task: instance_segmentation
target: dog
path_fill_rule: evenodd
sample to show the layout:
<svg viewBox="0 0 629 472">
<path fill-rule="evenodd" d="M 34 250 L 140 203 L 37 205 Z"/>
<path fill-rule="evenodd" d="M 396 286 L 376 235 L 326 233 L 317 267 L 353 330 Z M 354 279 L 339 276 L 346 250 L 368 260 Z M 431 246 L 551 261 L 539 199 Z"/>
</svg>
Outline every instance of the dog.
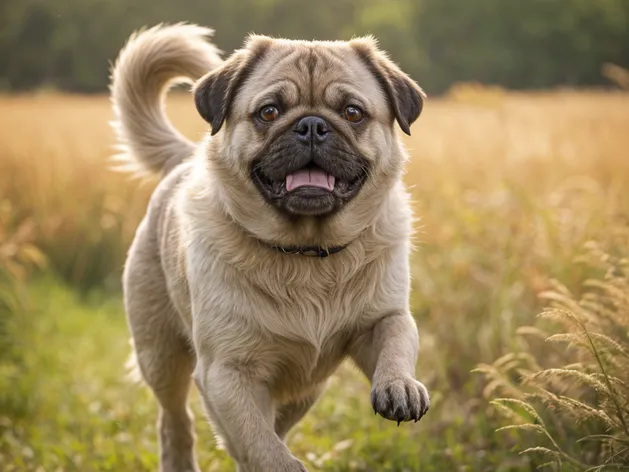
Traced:
<svg viewBox="0 0 629 472">
<path fill-rule="evenodd" d="M 350 359 L 371 381 L 371 402 L 375 413 L 398 423 L 419 420 L 429 409 L 429 391 L 414 377 L 418 350 L 418 330 L 409 308 L 410 273 L 409 260 L 413 231 L 413 215 L 402 177 L 407 155 L 396 127 L 407 133 L 422 111 L 426 93 L 380 49 L 372 36 L 332 42 L 279 39 L 250 34 L 242 47 L 223 60 L 220 51 L 208 40 L 214 31 L 190 23 L 155 26 L 132 34 L 112 68 L 110 89 L 120 158 L 137 171 L 162 175 L 130 247 L 123 274 L 124 304 L 137 366 L 159 402 L 160 471 L 167 472 L 199 471 L 194 451 L 195 436 L 187 396 L 193 380 L 201 394 L 208 419 L 240 472 L 295 472 L 308 470 L 285 446 L 286 433 L 305 415 L 324 390 L 326 381 L 344 359 Z M 198 113 L 212 129 L 198 144 L 185 139 L 166 119 L 164 98 L 171 84 L 189 82 Z"/>
</svg>

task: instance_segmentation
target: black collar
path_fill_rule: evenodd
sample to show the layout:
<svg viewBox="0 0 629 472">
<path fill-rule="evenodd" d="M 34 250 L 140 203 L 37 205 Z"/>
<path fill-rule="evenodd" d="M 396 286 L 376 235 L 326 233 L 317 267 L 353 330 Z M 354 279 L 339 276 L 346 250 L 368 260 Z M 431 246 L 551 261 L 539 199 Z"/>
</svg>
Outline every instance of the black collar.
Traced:
<svg viewBox="0 0 629 472">
<path fill-rule="evenodd" d="M 308 257 L 312 257 L 325 258 L 331 255 L 339 253 L 349 246 L 351 242 L 341 246 L 326 247 L 320 246 L 303 246 L 299 245 L 289 246 L 284 246 L 271 243 L 258 238 L 249 233 L 249 236 L 270 249 L 272 249 L 285 254 L 296 255 L 300 255 Z"/>
<path fill-rule="evenodd" d="M 280 252 L 287 254 L 296 254 L 309 257 L 325 258 L 333 254 L 339 253 L 347 247 L 348 245 L 325 248 L 321 246 L 285 246 L 271 245 L 272 248 Z"/>
</svg>

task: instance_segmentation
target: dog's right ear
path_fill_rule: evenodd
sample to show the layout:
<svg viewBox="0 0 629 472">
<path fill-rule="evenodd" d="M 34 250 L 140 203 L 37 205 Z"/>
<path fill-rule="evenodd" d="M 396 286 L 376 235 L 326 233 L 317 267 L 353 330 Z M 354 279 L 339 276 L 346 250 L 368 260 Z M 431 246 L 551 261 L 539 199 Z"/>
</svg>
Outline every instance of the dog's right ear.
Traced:
<svg viewBox="0 0 629 472">
<path fill-rule="evenodd" d="M 229 110 L 238 90 L 263 56 L 273 40 L 264 36 L 252 35 L 247 40 L 244 48 L 237 51 L 218 68 L 208 73 L 197 81 L 193 88 L 195 103 L 197 110 L 203 119 L 211 125 L 211 136 L 215 135 L 221 128 L 228 115 Z"/>
</svg>

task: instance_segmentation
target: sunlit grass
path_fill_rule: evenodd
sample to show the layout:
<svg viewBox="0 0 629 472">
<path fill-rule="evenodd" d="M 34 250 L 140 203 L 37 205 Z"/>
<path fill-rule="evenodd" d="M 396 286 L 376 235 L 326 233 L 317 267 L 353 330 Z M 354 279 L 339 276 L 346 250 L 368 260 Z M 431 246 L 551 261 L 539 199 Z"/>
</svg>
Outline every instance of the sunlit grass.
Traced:
<svg viewBox="0 0 629 472">
<path fill-rule="evenodd" d="M 505 354 L 531 348 L 515 333 L 520 326 L 531 324 L 544 305 L 537 295 L 551 288 L 555 278 L 577 293 L 591 270 L 573 262 L 587 240 L 601 240 L 609 252 L 618 247 L 614 235 L 626 228 L 629 211 L 629 93 L 568 92 L 518 94 L 475 86 L 460 86 L 445 100 L 429 99 L 411 137 L 404 139 L 412 155 L 406 176 L 420 221 L 413 260 L 413 308 L 423 337 L 417 375 L 432 391 L 433 405 L 427 417 L 415 425 L 396 426 L 372 415 L 367 381 L 346 366 L 332 380 L 330 391 L 291 436 L 291 448 L 316 471 L 491 471 L 528 470 L 544 460 L 515 453 L 523 449 L 517 432 L 493 434 L 504 422 L 482 393 L 487 380 L 471 371 L 480 363 L 490 364 Z M 24 375 L 17 377 L 14 389 L 23 400 L 20 411 L 0 412 L 0 470 L 100 470 L 135 471 L 156 469 L 155 404 L 147 389 L 127 383 L 122 373 L 129 340 L 119 295 L 119 276 L 124 258 L 154 183 L 141 184 L 106 169 L 114 138 L 107 125 L 112 116 L 106 97 L 40 96 L 0 97 L 0 199 L 10 203 L 12 222 L 32 221 L 32 240 L 47 256 L 51 275 L 29 285 L 28 309 L 18 311 L 14 337 L 23 353 Z M 233 470 L 224 452 L 216 450 L 195 395 L 199 458 L 205 470 Z M 169 113 L 178 127 L 194 140 L 208 127 L 196 114 L 189 95 L 175 95 L 169 102 Z"/>
</svg>

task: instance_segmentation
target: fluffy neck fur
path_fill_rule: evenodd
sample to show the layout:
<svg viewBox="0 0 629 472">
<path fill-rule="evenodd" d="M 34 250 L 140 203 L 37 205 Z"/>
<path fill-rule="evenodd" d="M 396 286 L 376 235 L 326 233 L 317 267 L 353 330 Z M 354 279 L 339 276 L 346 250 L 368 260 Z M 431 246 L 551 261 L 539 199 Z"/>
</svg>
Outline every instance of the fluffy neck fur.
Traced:
<svg viewBox="0 0 629 472">
<path fill-rule="evenodd" d="M 256 273 L 278 278 L 289 284 L 311 283 L 315 273 L 323 277 L 314 277 L 332 285 L 342 283 L 353 276 L 363 267 L 393 249 L 407 244 L 412 231 L 413 219 L 406 190 L 399 176 L 400 170 L 389 176 L 390 184 L 367 182 L 360 195 L 345 208 L 322 224 L 314 218 L 295 223 L 281 216 L 261 199 L 252 184 L 243 189 L 242 181 L 236 182 L 239 177 L 229 173 L 216 159 L 209 160 L 205 151 L 211 143 L 199 146 L 193 159 L 191 176 L 181 189 L 179 198 L 186 202 L 179 206 L 185 225 L 195 233 L 184 236 L 202 238 L 210 251 L 242 272 Z M 260 241 L 274 244 L 291 245 L 316 245 L 329 246 L 349 244 L 345 250 L 323 260 L 280 253 L 269 248 Z"/>
</svg>

